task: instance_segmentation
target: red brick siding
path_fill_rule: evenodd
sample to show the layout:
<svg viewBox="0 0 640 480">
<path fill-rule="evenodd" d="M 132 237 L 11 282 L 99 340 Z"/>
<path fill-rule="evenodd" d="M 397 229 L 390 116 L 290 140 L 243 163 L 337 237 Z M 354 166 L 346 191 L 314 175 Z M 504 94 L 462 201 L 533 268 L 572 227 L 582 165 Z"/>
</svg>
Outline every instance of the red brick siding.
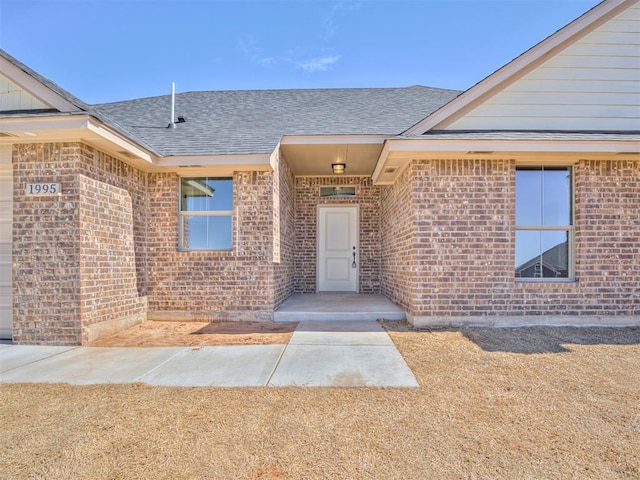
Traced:
<svg viewBox="0 0 640 480">
<path fill-rule="evenodd" d="M 146 296 L 146 250 L 147 234 L 146 230 L 147 224 L 147 188 L 148 174 L 85 144 L 81 144 L 82 160 L 79 173 L 109 185 L 125 190 L 131 199 L 133 211 L 133 239 L 135 247 L 136 281 L 139 296 Z"/>
<path fill-rule="evenodd" d="M 271 320 L 274 303 L 274 286 L 272 262 L 273 250 L 272 232 L 273 228 L 272 174 L 267 172 L 240 172 L 233 175 L 234 186 L 233 251 L 178 251 L 178 205 L 179 177 L 174 174 L 150 174 L 148 187 L 149 201 L 148 245 L 149 249 L 149 318 L 162 318 L 217 321 L 232 319 Z"/>
<path fill-rule="evenodd" d="M 411 208 L 413 192 L 412 185 L 412 168 L 407 168 L 399 176 L 393 185 L 381 187 L 381 212 L 380 216 L 381 244 L 381 292 L 388 297 L 394 299 L 406 312 L 413 306 L 413 300 L 416 295 L 417 273 L 414 266 L 415 248 L 415 221 L 413 212 Z"/>
<path fill-rule="evenodd" d="M 138 295 L 136 278 L 136 257 L 133 235 L 133 211 L 131 198 L 127 191 L 102 182 L 78 174 L 79 196 L 79 238 L 80 260 L 79 270 L 80 278 L 80 307 L 83 344 L 89 339 L 88 328 L 97 323 L 131 317 L 130 323 L 138 323 L 146 319 L 146 302 L 141 301 Z"/>
<path fill-rule="evenodd" d="M 137 296 L 145 291 L 144 263 L 145 185 L 146 175 L 119 161 L 80 143 L 55 143 L 57 144 L 14 145 L 13 154 L 14 176 L 14 343 L 74 345 L 86 342 L 88 337 L 86 328 L 102 321 L 116 319 L 120 316 L 142 315 L 144 302 Z M 85 297 L 99 283 L 95 277 L 82 290 L 83 278 L 91 262 L 81 243 L 88 230 L 97 226 L 86 223 L 90 217 L 104 222 L 115 212 L 100 210 L 105 205 L 97 206 L 86 187 L 90 183 L 103 193 L 110 189 L 110 185 L 122 190 L 121 195 L 128 195 L 136 213 L 132 226 L 137 242 L 130 235 L 121 243 L 134 258 L 138 269 L 131 272 L 125 267 L 129 279 L 125 282 L 110 284 L 123 266 L 118 262 L 112 265 L 114 271 L 106 275 L 99 288 L 110 288 L 123 298 L 114 310 L 109 300 L 99 299 L 92 293 Z M 62 195 L 58 197 L 25 197 L 26 184 L 35 182 L 59 182 L 62 186 Z M 123 223 L 112 226 L 120 235 Z M 135 295 L 130 288 L 132 284 L 135 288 Z M 84 203 L 88 194 L 90 202 Z"/>
<path fill-rule="evenodd" d="M 273 191 L 274 219 L 274 253 L 273 257 L 274 279 L 274 303 L 276 307 L 294 292 L 294 263 L 295 241 L 295 205 L 294 201 L 295 179 L 285 160 L 279 157 L 273 177 L 274 181 Z"/>
<path fill-rule="evenodd" d="M 17 344 L 43 344 L 74 345 L 81 343 L 80 310 L 80 287 L 78 266 L 80 258 L 78 212 L 78 188 L 76 173 L 82 158 L 78 144 L 13 145 L 14 196 L 13 201 L 13 261 L 14 265 L 13 278 L 13 341 Z M 58 197 L 29 197 L 25 195 L 26 183 L 59 182 L 62 186 L 62 195 Z"/>
<path fill-rule="evenodd" d="M 640 314 L 640 177 L 640 162 L 618 161 L 581 161 L 574 168 L 575 195 L 576 281 L 567 283 L 535 282 L 516 282 L 514 276 L 515 162 L 480 160 L 413 161 L 395 185 L 383 188 L 383 292 L 405 307 L 411 316 L 439 318 L 539 315 L 636 315 Z M 403 219 L 412 231 L 402 230 L 397 216 L 402 214 L 400 205 L 407 205 L 407 185 L 411 186 L 412 201 L 410 211 Z M 412 288 L 411 272 L 417 272 L 416 289 Z M 410 254 L 413 243 L 415 255 Z M 397 247 L 396 242 L 408 246 Z M 403 269 L 403 262 L 410 266 Z M 397 269 L 403 274 L 394 274 Z"/>
<path fill-rule="evenodd" d="M 380 205 L 380 187 L 372 185 L 371 179 L 366 177 L 297 177 L 295 183 L 295 221 L 296 227 L 295 244 L 295 291 L 299 293 L 316 293 L 317 267 L 317 205 L 322 204 L 356 204 L 360 206 L 359 231 L 359 289 L 360 293 L 378 293 L 380 289 L 380 225 L 379 221 Z M 341 198 L 320 198 L 318 189 L 322 186 L 334 186 L 336 185 L 354 185 L 357 189 L 357 196 L 351 199 Z"/>
</svg>

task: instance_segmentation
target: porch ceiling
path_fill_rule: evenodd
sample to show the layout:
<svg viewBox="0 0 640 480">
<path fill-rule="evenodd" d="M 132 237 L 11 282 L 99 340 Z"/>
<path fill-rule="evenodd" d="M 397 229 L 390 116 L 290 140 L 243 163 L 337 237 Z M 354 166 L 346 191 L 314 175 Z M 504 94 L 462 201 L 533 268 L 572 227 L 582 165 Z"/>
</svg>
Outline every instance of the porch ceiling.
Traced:
<svg viewBox="0 0 640 480">
<path fill-rule="evenodd" d="M 371 176 L 373 172 L 382 149 L 382 140 L 371 143 L 285 143 L 281 143 L 281 150 L 295 176 L 328 176 L 333 175 L 331 163 L 346 163 L 345 176 Z"/>
</svg>

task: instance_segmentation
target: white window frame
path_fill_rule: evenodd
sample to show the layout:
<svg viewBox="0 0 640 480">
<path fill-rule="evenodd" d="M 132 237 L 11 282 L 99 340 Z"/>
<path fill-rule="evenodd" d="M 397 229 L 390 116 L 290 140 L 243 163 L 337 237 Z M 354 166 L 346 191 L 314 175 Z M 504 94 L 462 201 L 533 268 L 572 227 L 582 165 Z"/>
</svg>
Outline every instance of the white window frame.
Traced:
<svg viewBox="0 0 640 480">
<path fill-rule="evenodd" d="M 233 251 L 234 239 L 234 233 L 233 222 L 234 210 L 191 211 L 182 211 L 182 178 L 210 179 L 215 180 L 230 180 L 232 183 L 232 203 L 235 210 L 235 182 L 233 177 L 195 176 L 184 177 L 179 177 L 178 220 L 179 218 L 179 251 L 210 251 L 214 252 L 218 251 L 225 252 Z M 231 229 L 231 244 L 230 248 L 187 248 L 184 244 L 184 229 L 185 219 L 189 217 L 231 217 L 232 226 Z"/>
<path fill-rule="evenodd" d="M 558 231 L 567 232 L 567 255 L 568 269 L 566 278 L 550 277 L 514 277 L 516 282 L 523 283 L 533 282 L 536 283 L 568 283 L 575 282 L 575 184 L 574 165 L 554 164 L 546 164 L 542 165 L 516 165 L 514 174 L 519 169 L 541 169 L 543 172 L 545 168 L 553 169 L 566 168 L 570 174 L 570 194 L 569 198 L 570 204 L 570 225 L 566 226 L 532 225 L 518 225 L 516 219 L 514 223 L 514 232 L 523 231 Z M 517 198 L 517 191 L 514 187 L 514 202 Z M 514 256 L 515 254 L 515 237 L 514 239 Z M 514 276 L 516 266 L 514 264 Z"/>
</svg>

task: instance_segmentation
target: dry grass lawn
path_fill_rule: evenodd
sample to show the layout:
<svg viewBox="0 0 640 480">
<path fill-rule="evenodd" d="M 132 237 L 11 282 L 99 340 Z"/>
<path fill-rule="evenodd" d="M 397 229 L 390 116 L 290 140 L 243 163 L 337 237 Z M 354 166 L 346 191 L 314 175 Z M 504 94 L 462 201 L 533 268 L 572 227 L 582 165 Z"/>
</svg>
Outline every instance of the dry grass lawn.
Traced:
<svg viewBox="0 0 640 480">
<path fill-rule="evenodd" d="M 422 386 L 416 389 L 214 388 L 166 388 L 130 385 L 76 387 L 64 385 L 1 385 L 0 478 L 133 479 L 344 479 L 623 479 L 640 478 L 640 329 L 573 329 L 569 328 L 469 329 L 413 331 L 404 323 L 385 324 Z"/>
</svg>

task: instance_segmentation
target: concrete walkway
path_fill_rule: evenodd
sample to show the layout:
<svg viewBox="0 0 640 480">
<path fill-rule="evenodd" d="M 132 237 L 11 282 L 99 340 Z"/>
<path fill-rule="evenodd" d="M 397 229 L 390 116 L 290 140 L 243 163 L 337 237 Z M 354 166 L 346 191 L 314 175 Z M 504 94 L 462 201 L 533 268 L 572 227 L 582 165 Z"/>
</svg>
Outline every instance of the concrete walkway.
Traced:
<svg viewBox="0 0 640 480">
<path fill-rule="evenodd" d="M 66 383 L 78 385 L 143 382 L 150 385 L 196 387 L 316 386 L 331 387 L 418 387 L 416 379 L 384 329 L 378 322 L 301 322 L 287 345 L 218 346 L 204 347 L 59 347 L 12 345 L 0 345 L 0 383 Z"/>
</svg>

